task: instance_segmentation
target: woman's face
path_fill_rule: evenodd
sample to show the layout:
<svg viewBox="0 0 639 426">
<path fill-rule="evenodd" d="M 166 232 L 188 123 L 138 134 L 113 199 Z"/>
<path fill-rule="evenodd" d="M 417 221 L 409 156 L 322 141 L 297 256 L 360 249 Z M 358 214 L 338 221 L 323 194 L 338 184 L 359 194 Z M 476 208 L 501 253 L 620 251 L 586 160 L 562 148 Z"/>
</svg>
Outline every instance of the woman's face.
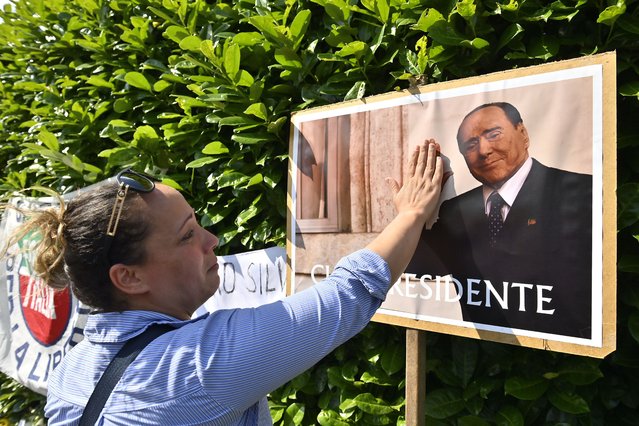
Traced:
<svg viewBox="0 0 639 426">
<path fill-rule="evenodd" d="M 219 241 L 217 237 L 200 226 L 196 219 L 192 208 L 178 191 L 170 187 L 158 183 L 155 190 L 143 196 L 143 200 L 147 205 L 151 231 L 145 244 L 146 260 L 140 267 L 141 273 L 150 290 L 148 295 L 151 308 L 182 319 L 189 319 L 194 311 L 216 292 L 220 282 L 217 259 L 214 251 Z"/>
</svg>

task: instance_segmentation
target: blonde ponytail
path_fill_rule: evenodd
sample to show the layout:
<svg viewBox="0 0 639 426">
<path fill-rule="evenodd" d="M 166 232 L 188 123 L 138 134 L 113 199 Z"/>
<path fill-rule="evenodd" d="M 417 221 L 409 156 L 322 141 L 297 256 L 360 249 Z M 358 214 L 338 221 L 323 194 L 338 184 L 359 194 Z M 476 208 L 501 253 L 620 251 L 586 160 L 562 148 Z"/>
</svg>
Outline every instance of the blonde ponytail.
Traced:
<svg viewBox="0 0 639 426">
<path fill-rule="evenodd" d="M 65 271 L 64 262 L 64 255 L 66 244 L 64 233 L 66 225 L 64 220 L 65 206 L 64 200 L 56 193 L 60 207 L 43 210 L 27 210 L 11 205 L 5 205 L 5 209 L 10 208 L 27 217 L 27 221 L 19 226 L 9 237 L 1 253 L 3 255 L 12 247 L 28 235 L 32 233 L 40 237 L 34 247 L 29 247 L 22 250 L 35 250 L 33 266 L 35 272 L 48 286 L 60 290 L 66 288 L 70 281 Z"/>
</svg>

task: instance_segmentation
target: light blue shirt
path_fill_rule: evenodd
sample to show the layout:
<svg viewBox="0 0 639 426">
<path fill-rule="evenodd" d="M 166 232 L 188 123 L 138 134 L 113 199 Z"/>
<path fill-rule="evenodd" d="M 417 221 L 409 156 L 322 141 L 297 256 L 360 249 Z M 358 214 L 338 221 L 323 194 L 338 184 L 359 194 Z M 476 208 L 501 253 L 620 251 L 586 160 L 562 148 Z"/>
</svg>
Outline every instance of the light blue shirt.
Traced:
<svg viewBox="0 0 639 426">
<path fill-rule="evenodd" d="M 265 395 L 299 375 L 364 328 L 384 299 L 390 285 L 390 271 L 385 261 L 371 250 L 361 250 L 340 260 L 332 275 L 322 282 L 306 290 L 273 303 L 250 309 L 220 310 L 189 321 L 182 321 L 160 313 L 148 311 L 130 311 L 90 315 L 84 331 L 85 339 L 73 348 L 54 371 L 48 383 L 48 393 L 45 414 L 51 426 L 78 424 L 83 409 L 97 382 L 111 360 L 127 340 L 141 333 L 152 323 L 172 323 L 178 330 L 166 333 L 150 343 L 127 369 L 108 400 L 97 425 L 268 425 L 272 423 Z"/>
</svg>

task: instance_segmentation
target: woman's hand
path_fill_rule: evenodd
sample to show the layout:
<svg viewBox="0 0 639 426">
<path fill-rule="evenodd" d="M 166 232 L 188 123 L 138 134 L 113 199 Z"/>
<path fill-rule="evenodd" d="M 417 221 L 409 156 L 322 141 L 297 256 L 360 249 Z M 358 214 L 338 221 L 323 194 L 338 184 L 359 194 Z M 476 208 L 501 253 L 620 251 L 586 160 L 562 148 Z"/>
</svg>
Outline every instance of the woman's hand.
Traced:
<svg viewBox="0 0 639 426">
<path fill-rule="evenodd" d="M 391 273 L 391 284 L 395 282 L 404 271 L 413 255 L 426 222 L 434 213 L 438 203 L 443 172 L 442 161 L 438 156 L 436 146 L 433 140 L 428 140 L 413 152 L 409 161 L 402 187 L 394 179 L 387 179 L 394 194 L 393 198 L 398 214 L 367 247 L 380 255 L 388 263 Z"/>
<path fill-rule="evenodd" d="M 443 171 L 443 159 L 438 155 L 439 145 L 431 138 L 414 150 L 409 161 L 403 183 L 401 187 L 398 182 L 391 178 L 386 178 L 393 192 L 393 199 L 398 215 L 408 213 L 415 214 L 425 223 L 435 212 L 442 185 Z"/>
</svg>

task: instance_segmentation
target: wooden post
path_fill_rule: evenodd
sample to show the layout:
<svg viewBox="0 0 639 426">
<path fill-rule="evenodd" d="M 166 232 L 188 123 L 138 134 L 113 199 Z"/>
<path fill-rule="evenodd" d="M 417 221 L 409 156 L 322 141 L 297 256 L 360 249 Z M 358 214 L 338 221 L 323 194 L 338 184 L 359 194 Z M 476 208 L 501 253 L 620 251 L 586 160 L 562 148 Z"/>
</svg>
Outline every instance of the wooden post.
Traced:
<svg viewBox="0 0 639 426">
<path fill-rule="evenodd" d="M 426 376 L 426 332 L 421 330 L 406 328 L 406 379 L 405 396 L 406 402 L 405 406 L 406 424 L 412 426 L 425 426 L 425 404 L 426 388 L 425 384 Z"/>
</svg>

